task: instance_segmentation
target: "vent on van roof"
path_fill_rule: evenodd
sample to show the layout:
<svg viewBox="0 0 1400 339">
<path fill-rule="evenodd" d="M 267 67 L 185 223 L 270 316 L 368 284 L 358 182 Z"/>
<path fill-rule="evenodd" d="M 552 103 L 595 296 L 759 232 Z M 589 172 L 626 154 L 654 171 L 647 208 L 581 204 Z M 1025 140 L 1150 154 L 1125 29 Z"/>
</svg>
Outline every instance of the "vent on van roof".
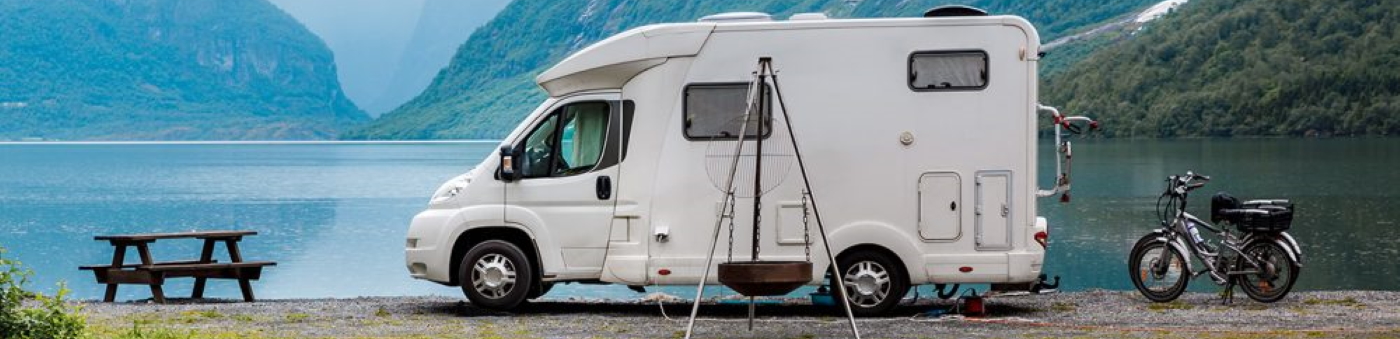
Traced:
<svg viewBox="0 0 1400 339">
<path fill-rule="evenodd" d="M 773 21 L 770 14 L 758 12 L 730 12 L 724 13 L 710 15 L 703 17 L 698 20 L 700 22 L 762 22 Z"/>
<path fill-rule="evenodd" d="M 989 15 L 986 11 L 978 8 L 962 5 L 946 5 L 933 8 L 924 13 L 924 17 L 952 17 L 975 16 L 985 16 Z"/>
</svg>

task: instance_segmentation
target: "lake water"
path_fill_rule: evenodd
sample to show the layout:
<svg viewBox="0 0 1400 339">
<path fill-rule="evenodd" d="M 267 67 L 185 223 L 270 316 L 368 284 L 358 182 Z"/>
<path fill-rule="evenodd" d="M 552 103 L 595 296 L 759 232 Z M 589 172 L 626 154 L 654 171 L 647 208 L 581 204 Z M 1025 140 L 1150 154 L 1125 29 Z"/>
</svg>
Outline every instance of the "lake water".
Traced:
<svg viewBox="0 0 1400 339">
<path fill-rule="evenodd" d="M 407 224 L 441 181 L 463 172 L 491 152 L 496 142 L 478 143 L 384 144 L 196 144 L 0 145 L 0 246 L 37 273 L 29 287 L 50 293 L 58 281 L 66 281 L 77 298 L 101 298 L 102 287 L 76 266 L 110 262 L 111 246 L 91 240 L 92 235 L 218 229 L 256 229 L 261 233 L 239 243 L 248 259 L 278 261 L 254 286 L 259 298 L 300 298 L 405 295 L 461 295 L 458 289 L 409 279 L 402 264 L 403 235 Z M 1064 277 L 1063 290 L 1132 288 L 1126 274 L 1126 253 L 1132 242 L 1156 225 L 1152 207 L 1166 176 L 1192 169 L 1216 178 L 1191 203 L 1204 216 L 1209 194 L 1224 189 L 1242 198 L 1286 197 L 1296 201 L 1298 212 L 1292 233 L 1301 241 L 1307 258 L 1298 289 L 1400 289 L 1400 238 L 1392 231 L 1400 224 L 1400 139 L 1346 139 L 1324 140 L 1264 139 L 1260 140 L 1087 141 L 1076 144 L 1073 202 L 1063 205 L 1049 199 L 1042 201 L 1040 213 L 1050 218 L 1052 230 L 1046 272 Z M 600 297 L 631 298 L 640 296 L 619 286 L 568 285 L 556 287 L 549 297 Z M 151 247 L 156 259 L 188 259 L 197 254 L 200 244 L 193 240 L 164 240 Z M 212 281 L 207 296 L 237 298 L 236 283 Z M 148 289 L 127 285 L 118 293 L 121 300 L 149 298 Z M 191 279 L 177 279 L 166 285 L 168 295 L 188 294 Z M 1048 144 L 1042 149 L 1043 183 L 1049 182 L 1051 164 Z M 693 290 L 673 286 L 665 291 L 687 297 Z M 1192 288 L 1208 292 L 1216 287 L 1199 281 Z"/>
</svg>

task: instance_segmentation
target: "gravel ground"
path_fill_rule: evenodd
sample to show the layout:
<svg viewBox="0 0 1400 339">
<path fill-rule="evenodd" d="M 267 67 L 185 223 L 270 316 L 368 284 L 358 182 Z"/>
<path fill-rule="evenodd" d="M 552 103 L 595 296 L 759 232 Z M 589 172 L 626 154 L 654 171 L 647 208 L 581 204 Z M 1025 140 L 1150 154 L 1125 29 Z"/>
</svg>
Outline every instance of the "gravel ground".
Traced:
<svg viewBox="0 0 1400 339">
<path fill-rule="evenodd" d="M 323 337 L 430 338 L 680 338 L 683 334 L 690 305 L 682 301 L 666 302 L 663 311 L 655 301 L 541 300 L 510 313 L 477 309 L 458 299 L 442 297 L 387 297 L 347 299 L 270 300 L 251 303 L 211 300 L 175 300 L 162 306 L 145 302 L 107 303 L 84 302 L 83 310 L 100 337 L 132 332 L 133 326 L 182 334 L 186 337 L 319 338 Z M 1259 304 L 1238 293 L 1234 304 L 1224 305 L 1216 294 L 1189 293 L 1173 303 L 1152 303 L 1131 291 L 1092 291 L 1028 296 L 1000 296 L 987 298 L 987 317 L 929 316 L 927 311 L 952 307 L 952 301 L 922 299 L 899 308 L 889 317 L 857 319 L 864 338 L 928 338 L 951 337 L 998 338 L 1273 338 L 1352 337 L 1385 338 L 1400 337 L 1400 292 L 1351 291 L 1295 292 L 1279 303 Z M 831 308 L 813 306 L 803 301 L 789 301 L 784 304 L 759 304 L 754 331 L 746 330 L 746 305 L 703 303 L 696 338 L 827 338 L 850 337 L 848 322 Z"/>
</svg>

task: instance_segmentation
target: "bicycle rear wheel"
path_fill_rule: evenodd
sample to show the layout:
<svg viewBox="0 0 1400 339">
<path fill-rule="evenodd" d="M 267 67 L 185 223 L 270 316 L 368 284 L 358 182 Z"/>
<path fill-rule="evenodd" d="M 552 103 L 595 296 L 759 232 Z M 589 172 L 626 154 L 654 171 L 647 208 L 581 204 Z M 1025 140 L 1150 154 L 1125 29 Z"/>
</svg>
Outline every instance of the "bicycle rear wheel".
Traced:
<svg viewBox="0 0 1400 339">
<path fill-rule="evenodd" d="M 1176 299 L 1185 291 L 1190 277 L 1185 256 L 1165 241 L 1158 240 L 1155 235 L 1148 235 L 1142 239 L 1133 247 L 1129 257 L 1129 272 L 1135 287 L 1142 295 L 1155 302 L 1168 302 Z"/>
<path fill-rule="evenodd" d="M 1288 294 L 1297 278 L 1299 269 L 1298 265 L 1283 247 L 1272 241 L 1255 241 L 1244 248 L 1243 253 L 1256 261 L 1260 267 L 1253 267 L 1242 257 L 1238 259 L 1235 268 L 1242 270 L 1258 271 L 1257 273 L 1240 275 L 1236 277 L 1237 283 L 1250 298 L 1259 302 L 1270 303 L 1280 300 Z"/>
</svg>

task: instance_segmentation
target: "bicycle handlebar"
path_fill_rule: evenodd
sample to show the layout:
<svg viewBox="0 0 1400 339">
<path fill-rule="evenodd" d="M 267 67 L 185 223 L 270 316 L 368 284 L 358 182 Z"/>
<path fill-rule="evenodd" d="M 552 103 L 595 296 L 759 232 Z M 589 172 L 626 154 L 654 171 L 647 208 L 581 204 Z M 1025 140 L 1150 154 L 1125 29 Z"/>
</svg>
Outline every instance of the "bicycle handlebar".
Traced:
<svg viewBox="0 0 1400 339">
<path fill-rule="evenodd" d="M 1169 194 L 1174 193 L 1178 195 L 1183 195 L 1188 192 L 1204 186 L 1210 180 L 1210 176 L 1201 175 L 1189 171 L 1185 174 L 1180 176 L 1175 175 L 1169 176 L 1167 180 L 1169 183 L 1168 188 L 1165 194 Z"/>
</svg>

